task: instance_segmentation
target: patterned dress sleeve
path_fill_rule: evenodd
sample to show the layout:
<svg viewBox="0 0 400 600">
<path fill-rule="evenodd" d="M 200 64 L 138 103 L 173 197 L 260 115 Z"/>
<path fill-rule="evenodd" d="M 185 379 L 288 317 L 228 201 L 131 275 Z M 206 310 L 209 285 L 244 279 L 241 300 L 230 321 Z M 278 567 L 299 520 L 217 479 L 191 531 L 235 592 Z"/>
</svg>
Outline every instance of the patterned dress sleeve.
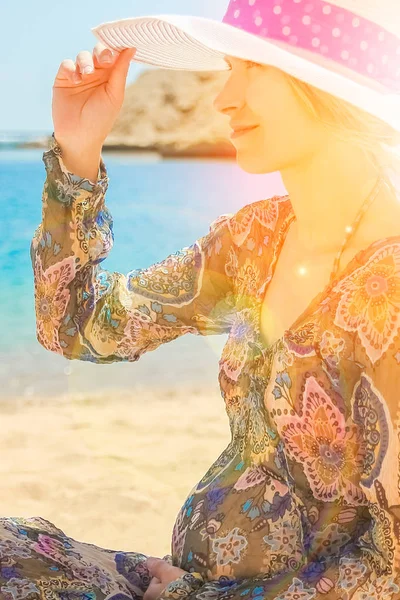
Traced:
<svg viewBox="0 0 400 600">
<path fill-rule="evenodd" d="M 232 214 L 221 215 L 212 223 L 206 235 L 148 268 L 135 269 L 126 274 L 101 269 L 101 263 L 108 255 L 113 245 L 113 221 L 105 202 L 108 179 L 104 163 L 100 167 L 100 179 L 95 183 L 75 176 L 66 170 L 62 160 L 60 148 L 53 136 L 51 148 L 43 156 L 47 174 L 42 197 L 42 220 L 34 235 L 31 245 L 31 258 L 34 274 L 37 339 L 45 348 L 68 358 L 101 363 L 138 360 L 142 354 L 187 333 L 199 335 L 227 333 L 230 329 L 231 315 L 235 305 L 232 274 L 228 263 L 231 241 L 229 225 Z"/>
</svg>

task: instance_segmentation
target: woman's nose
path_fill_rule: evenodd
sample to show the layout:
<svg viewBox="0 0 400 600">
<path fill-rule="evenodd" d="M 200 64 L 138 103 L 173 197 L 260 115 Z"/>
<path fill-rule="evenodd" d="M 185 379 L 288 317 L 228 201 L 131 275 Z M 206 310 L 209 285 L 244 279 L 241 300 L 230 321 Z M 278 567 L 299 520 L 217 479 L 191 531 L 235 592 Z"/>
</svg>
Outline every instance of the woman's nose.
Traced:
<svg viewBox="0 0 400 600">
<path fill-rule="evenodd" d="M 213 105 L 216 110 L 224 114 L 229 114 L 232 110 L 236 110 L 242 106 L 243 102 L 243 89 L 241 94 L 240 90 L 235 82 L 231 76 L 227 81 L 224 86 L 220 92 L 215 98 L 213 102 Z"/>
</svg>

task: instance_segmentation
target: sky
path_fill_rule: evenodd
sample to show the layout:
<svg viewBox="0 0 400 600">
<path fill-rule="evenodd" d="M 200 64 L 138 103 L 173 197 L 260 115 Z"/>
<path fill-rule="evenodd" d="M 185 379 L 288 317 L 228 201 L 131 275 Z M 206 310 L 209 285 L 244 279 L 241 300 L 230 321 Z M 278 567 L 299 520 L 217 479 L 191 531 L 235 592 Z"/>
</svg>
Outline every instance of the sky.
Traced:
<svg viewBox="0 0 400 600">
<path fill-rule="evenodd" d="M 226 12 L 229 0 L 65 0 L 0 0 L 0 21 L 1 25 L 0 46 L 0 131 L 52 132 L 51 105 L 52 87 L 59 65 L 63 59 L 70 58 L 74 59 L 80 50 L 91 50 L 97 41 L 90 29 L 101 23 L 123 18 L 161 14 L 191 14 L 221 20 Z M 127 83 L 134 81 L 137 76 L 146 66 L 132 63 Z"/>
</svg>

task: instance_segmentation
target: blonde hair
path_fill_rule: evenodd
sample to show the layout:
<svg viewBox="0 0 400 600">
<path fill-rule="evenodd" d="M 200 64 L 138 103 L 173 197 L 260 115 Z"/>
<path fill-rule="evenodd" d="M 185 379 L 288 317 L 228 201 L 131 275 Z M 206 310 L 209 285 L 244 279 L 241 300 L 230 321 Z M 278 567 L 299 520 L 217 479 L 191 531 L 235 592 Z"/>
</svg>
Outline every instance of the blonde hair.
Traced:
<svg viewBox="0 0 400 600">
<path fill-rule="evenodd" d="M 321 90 L 292 76 L 285 72 L 285 76 L 300 100 L 316 119 L 341 139 L 357 145 L 362 148 L 373 163 L 380 169 L 392 168 L 395 173 L 400 174 L 400 132 L 395 129 L 380 119 L 353 105 L 327 92 Z"/>
</svg>

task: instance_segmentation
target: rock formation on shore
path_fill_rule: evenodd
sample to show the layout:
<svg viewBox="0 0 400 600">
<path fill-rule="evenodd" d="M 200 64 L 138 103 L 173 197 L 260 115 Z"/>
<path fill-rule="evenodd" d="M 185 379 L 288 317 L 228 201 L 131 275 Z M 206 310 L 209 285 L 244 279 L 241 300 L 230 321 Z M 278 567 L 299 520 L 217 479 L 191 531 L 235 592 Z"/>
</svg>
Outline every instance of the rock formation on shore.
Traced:
<svg viewBox="0 0 400 600">
<path fill-rule="evenodd" d="M 127 149 L 157 152 L 165 156 L 213 156 L 230 157 L 235 156 L 236 152 L 229 138 L 230 129 L 228 117 L 221 114 L 213 106 L 213 101 L 223 86 L 228 76 L 227 72 L 200 72 L 154 69 L 142 72 L 135 82 L 127 88 L 124 104 L 118 119 L 105 144 L 105 149 Z"/>
</svg>

